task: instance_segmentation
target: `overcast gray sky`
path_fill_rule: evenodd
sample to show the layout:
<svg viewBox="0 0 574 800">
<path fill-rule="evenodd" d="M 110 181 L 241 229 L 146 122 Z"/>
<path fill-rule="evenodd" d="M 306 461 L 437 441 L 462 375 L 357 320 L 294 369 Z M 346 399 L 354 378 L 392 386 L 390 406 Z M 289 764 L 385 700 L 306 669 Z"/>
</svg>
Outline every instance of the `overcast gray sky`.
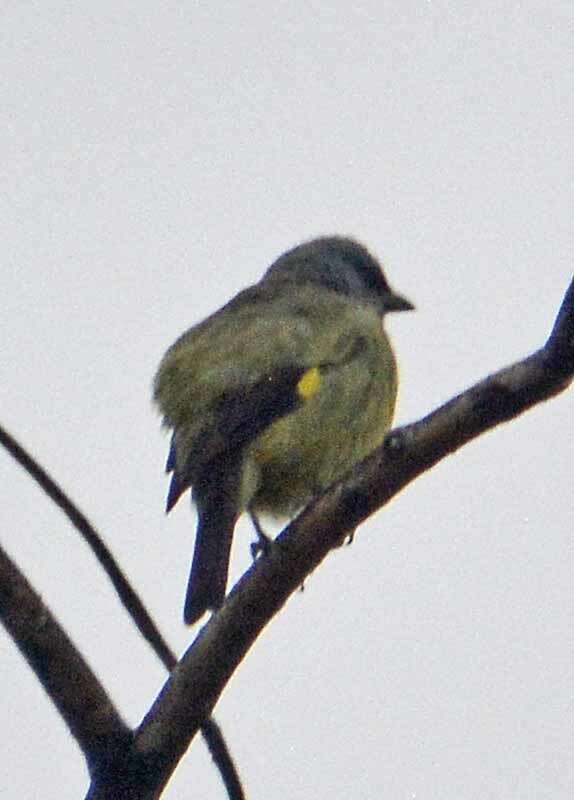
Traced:
<svg viewBox="0 0 574 800">
<path fill-rule="evenodd" d="M 392 284 L 416 303 L 418 312 L 388 321 L 402 369 L 398 422 L 416 419 L 464 387 L 542 344 L 574 269 L 574 9 L 569 2 L 428 2 L 292 3 L 8 2 L 1 16 L 2 87 L 0 230 L 3 246 L 0 370 L 0 417 L 95 521 L 172 643 L 181 652 L 194 634 L 179 621 L 195 523 L 187 501 L 164 518 L 166 439 L 150 401 L 150 384 L 160 356 L 176 336 L 250 282 L 282 251 L 309 237 L 332 232 L 356 236 L 383 259 Z M 252 798 L 435 800 L 563 799 L 574 797 L 573 399 L 571 391 L 472 444 L 417 481 L 359 532 L 353 545 L 333 554 L 258 641 L 215 709 Z M 77 642 L 131 725 L 139 722 L 166 677 L 135 632 L 89 552 L 66 522 L 5 454 L 0 454 L 2 540 Z M 80 753 L 10 640 L 0 633 L 0 708 L 3 728 L 0 797 L 76 799 L 88 782 Z M 218 776 L 198 738 L 164 796 L 223 798 Z M 235 539 L 232 579 L 249 563 L 250 527 L 242 524 Z"/>
</svg>

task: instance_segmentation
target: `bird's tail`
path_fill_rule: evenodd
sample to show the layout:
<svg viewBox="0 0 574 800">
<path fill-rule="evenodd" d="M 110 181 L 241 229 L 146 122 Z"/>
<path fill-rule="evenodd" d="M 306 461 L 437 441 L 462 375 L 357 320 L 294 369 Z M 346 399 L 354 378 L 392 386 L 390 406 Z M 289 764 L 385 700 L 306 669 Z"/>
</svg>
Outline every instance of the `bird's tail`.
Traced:
<svg viewBox="0 0 574 800">
<path fill-rule="evenodd" d="M 239 515 L 235 509 L 226 509 L 224 503 L 223 507 L 206 509 L 198 508 L 199 520 L 197 529 L 195 547 L 184 607 L 184 622 L 189 625 L 197 621 L 207 609 L 220 607 L 223 603 L 225 596 L 232 538 L 235 525 Z"/>
</svg>

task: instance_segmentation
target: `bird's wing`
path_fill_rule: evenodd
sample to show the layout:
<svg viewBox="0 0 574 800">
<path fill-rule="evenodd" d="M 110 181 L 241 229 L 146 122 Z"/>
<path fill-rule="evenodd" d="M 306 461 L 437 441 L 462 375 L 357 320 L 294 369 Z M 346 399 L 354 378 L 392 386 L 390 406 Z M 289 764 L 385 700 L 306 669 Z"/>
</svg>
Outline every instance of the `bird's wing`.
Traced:
<svg viewBox="0 0 574 800">
<path fill-rule="evenodd" d="M 268 373 L 256 383 L 222 393 L 212 406 L 209 425 L 203 428 L 197 436 L 184 464 L 178 468 L 177 449 L 177 431 L 174 433 L 165 470 L 173 473 L 167 500 L 167 512 L 173 507 L 183 492 L 193 484 L 199 494 L 208 474 L 219 480 L 225 472 L 230 472 L 233 464 L 240 466 L 242 451 L 276 420 L 295 410 L 307 397 L 313 388 L 313 371 L 303 366 L 292 365 L 282 367 Z"/>
</svg>

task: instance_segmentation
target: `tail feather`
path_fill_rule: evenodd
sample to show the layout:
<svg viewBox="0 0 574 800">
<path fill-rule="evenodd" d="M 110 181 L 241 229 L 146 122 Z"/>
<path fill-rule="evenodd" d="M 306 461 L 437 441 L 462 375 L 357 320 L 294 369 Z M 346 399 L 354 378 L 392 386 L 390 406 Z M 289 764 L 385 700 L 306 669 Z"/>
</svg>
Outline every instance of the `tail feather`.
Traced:
<svg viewBox="0 0 574 800">
<path fill-rule="evenodd" d="M 239 515 L 235 509 L 211 508 L 207 509 L 198 509 L 199 517 L 194 553 L 188 584 L 184 608 L 184 622 L 189 625 L 197 621 L 208 608 L 218 608 L 223 604 L 225 597 L 231 546 L 234 528 Z"/>
</svg>

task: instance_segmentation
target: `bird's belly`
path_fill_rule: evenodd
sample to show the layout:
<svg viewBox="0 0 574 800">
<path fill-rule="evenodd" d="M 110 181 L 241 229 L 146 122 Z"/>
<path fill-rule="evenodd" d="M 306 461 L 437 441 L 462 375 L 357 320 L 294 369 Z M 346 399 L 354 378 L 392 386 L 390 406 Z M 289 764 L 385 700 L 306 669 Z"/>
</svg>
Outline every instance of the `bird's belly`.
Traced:
<svg viewBox="0 0 574 800">
<path fill-rule="evenodd" d="M 249 457 L 257 476 L 256 489 L 250 502 L 254 510 L 278 517 L 290 517 L 333 482 L 340 479 L 358 462 L 364 458 L 381 443 L 390 425 L 392 410 L 378 398 L 373 407 L 361 410 L 368 413 L 349 413 L 338 419 L 322 416 L 311 408 L 300 411 L 291 418 L 287 417 L 277 422 L 252 446 Z"/>
</svg>

